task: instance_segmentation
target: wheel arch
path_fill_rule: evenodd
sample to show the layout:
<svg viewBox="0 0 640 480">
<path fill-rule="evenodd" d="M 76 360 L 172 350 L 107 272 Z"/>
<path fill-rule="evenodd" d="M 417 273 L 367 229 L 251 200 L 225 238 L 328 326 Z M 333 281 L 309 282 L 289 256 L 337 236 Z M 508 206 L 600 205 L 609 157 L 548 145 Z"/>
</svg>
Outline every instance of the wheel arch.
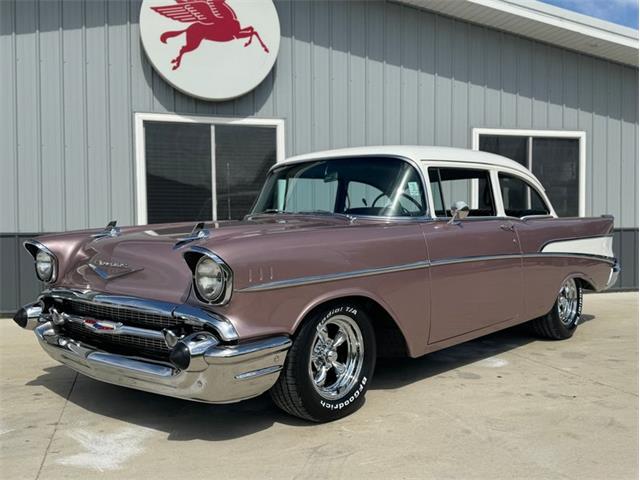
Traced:
<svg viewBox="0 0 640 480">
<path fill-rule="evenodd" d="M 336 293 L 330 296 L 318 298 L 307 306 L 297 319 L 293 331 L 295 336 L 304 322 L 316 312 L 335 303 L 343 301 L 355 303 L 365 310 L 371 318 L 376 339 L 377 357 L 404 357 L 410 354 L 406 335 L 392 313 L 390 308 L 374 297 L 364 292 L 353 291 Z"/>
</svg>

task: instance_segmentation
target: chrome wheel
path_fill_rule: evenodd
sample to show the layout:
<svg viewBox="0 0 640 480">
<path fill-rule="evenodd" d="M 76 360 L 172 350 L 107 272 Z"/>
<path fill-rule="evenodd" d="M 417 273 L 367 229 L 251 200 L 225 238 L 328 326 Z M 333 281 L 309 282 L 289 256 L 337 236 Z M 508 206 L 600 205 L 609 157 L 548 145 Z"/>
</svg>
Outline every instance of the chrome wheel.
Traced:
<svg viewBox="0 0 640 480">
<path fill-rule="evenodd" d="M 315 335 L 313 339 L 309 361 L 308 371 L 312 384 L 319 395 L 326 399 L 333 400 L 340 398 L 351 390 L 357 382 L 364 362 L 364 343 L 360 328 L 355 320 L 348 316 L 342 315 L 335 315 L 322 321 L 317 325 Z"/>
<path fill-rule="evenodd" d="M 565 282 L 560 290 L 557 300 L 557 312 L 562 324 L 569 327 L 574 323 L 578 310 L 578 289 L 574 280 L 570 279 Z"/>
</svg>

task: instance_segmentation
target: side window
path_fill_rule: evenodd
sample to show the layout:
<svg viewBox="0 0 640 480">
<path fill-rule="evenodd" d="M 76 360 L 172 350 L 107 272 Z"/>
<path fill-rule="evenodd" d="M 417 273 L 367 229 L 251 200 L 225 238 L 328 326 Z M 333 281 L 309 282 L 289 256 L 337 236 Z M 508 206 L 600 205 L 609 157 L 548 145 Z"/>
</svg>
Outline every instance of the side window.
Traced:
<svg viewBox="0 0 640 480">
<path fill-rule="evenodd" d="M 499 177 L 499 181 L 505 212 L 509 216 L 518 217 L 522 217 L 530 215 L 549 215 L 550 212 L 538 191 L 523 180 L 517 177 L 500 172 Z"/>
<path fill-rule="evenodd" d="M 490 175 L 487 170 L 458 168 L 429 167 L 428 171 L 434 203 L 434 210 L 437 217 L 451 217 L 450 207 L 457 201 L 463 201 L 469 205 L 470 209 L 469 216 L 496 216 L 496 209 L 491 186 Z M 473 197 L 474 193 L 473 184 L 477 181 L 477 197 Z M 470 208 L 476 204 L 478 208 Z"/>
</svg>

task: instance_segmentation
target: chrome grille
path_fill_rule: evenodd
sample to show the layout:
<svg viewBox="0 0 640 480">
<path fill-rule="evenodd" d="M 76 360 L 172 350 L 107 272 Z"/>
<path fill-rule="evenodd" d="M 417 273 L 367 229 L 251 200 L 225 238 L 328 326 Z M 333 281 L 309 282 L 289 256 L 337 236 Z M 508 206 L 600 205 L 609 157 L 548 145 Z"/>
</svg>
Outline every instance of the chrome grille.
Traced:
<svg viewBox="0 0 640 480">
<path fill-rule="evenodd" d="M 169 356 L 169 350 L 165 343 L 161 340 L 129 335 L 108 335 L 96 333 L 89 330 L 80 324 L 68 322 L 60 327 L 64 333 L 75 340 L 85 343 L 94 347 L 101 348 L 112 353 L 137 356 L 160 360 L 168 360 Z"/>
<path fill-rule="evenodd" d="M 63 311 L 79 316 L 124 323 L 122 324 L 143 328 L 148 328 L 156 330 L 174 327 L 180 322 L 172 316 L 155 313 L 151 313 L 115 305 L 109 305 L 70 300 L 65 300 Z"/>
</svg>

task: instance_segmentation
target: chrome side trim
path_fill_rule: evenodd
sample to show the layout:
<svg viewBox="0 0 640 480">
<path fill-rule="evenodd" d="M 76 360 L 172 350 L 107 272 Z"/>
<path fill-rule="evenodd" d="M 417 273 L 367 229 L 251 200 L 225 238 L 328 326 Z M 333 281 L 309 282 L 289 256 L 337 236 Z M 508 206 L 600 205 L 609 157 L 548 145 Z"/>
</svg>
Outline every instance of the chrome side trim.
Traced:
<svg viewBox="0 0 640 480">
<path fill-rule="evenodd" d="M 590 254 L 555 252 L 538 252 L 540 253 L 528 254 L 524 254 L 523 258 L 555 257 L 566 258 L 570 258 L 585 259 L 602 261 L 608 263 L 612 265 L 617 262 L 616 258 L 612 257 Z"/>
<path fill-rule="evenodd" d="M 294 278 L 255 285 L 236 290 L 241 293 L 271 290 L 342 280 L 418 269 L 473 262 L 516 259 L 539 258 L 569 258 L 586 259 L 602 261 L 612 265 L 616 263 L 615 258 L 588 254 L 557 253 L 551 252 L 538 252 L 540 253 L 475 256 L 442 259 L 431 261 L 420 261 L 408 264 L 359 270 L 330 274 Z"/>
<path fill-rule="evenodd" d="M 297 286 L 329 282 L 339 280 L 370 276 L 398 272 L 425 268 L 429 267 L 429 262 L 425 260 L 407 264 L 358 270 L 347 272 L 331 274 L 302 277 L 265 283 L 253 286 L 246 287 L 237 291 L 241 292 L 249 292 L 278 289 Z"/>
<path fill-rule="evenodd" d="M 602 261 L 613 264 L 616 258 L 589 254 L 578 254 L 558 252 L 537 252 L 539 253 L 521 254 L 509 254 L 499 255 L 477 256 L 454 258 L 449 258 L 437 260 L 430 262 L 431 267 L 453 264 L 484 261 L 518 259 L 539 258 L 571 258 L 586 259 Z"/>
</svg>

